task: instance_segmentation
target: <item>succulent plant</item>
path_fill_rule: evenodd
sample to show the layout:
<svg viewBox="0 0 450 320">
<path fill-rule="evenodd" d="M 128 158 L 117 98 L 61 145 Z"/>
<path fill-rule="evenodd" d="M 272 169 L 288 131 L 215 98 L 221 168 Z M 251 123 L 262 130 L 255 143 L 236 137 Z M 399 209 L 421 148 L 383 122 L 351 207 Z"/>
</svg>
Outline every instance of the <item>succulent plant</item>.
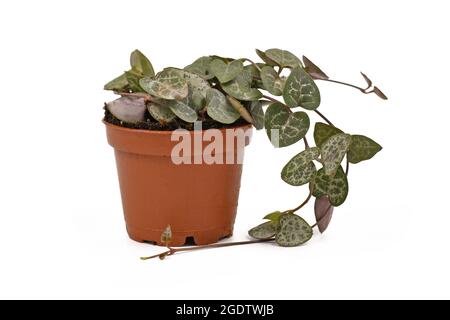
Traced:
<svg viewBox="0 0 450 320">
<path fill-rule="evenodd" d="M 133 51 L 130 60 L 132 68 L 105 85 L 105 90 L 112 90 L 123 97 L 106 104 L 106 109 L 120 121 L 124 123 L 158 122 L 162 125 L 189 123 L 208 119 L 224 125 L 231 125 L 239 120 L 249 122 L 258 130 L 265 129 L 268 137 L 276 148 L 287 147 L 303 139 L 305 148 L 288 162 L 281 171 L 281 179 L 292 186 L 308 185 L 310 190 L 308 197 L 296 208 L 284 211 L 277 211 L 265 217 L 268 221 L 250 230 L 249 235 L 262 241 L 274 240 L 281 246 L 294 246 L 302 244 L 311 238 L 313 227 L 317 226 L 322 233 L 327 229 L 334 208 L 343 204 L 347 197 L 348 187 L 347 175 L 349 166 L 369 159 L 381 150 L 381 146 L 373 140 L 363 135 L 347 133 L 335 126 L 317 109 L 322 101 L 316 81 L 327 81 L 355 88 L 365 94 L 373 93 L 382 99 L 388 98 L 365 74 L 361 74 L 367 84 L 366 88 L 331 79 L 315 63 L 303 56 L 301 60 L 289 51 L 278 49 L 256 50 L 256 52 L 263 62 L 256 63 L 247 58 L 232 59 L 214 55 L 201 57 L 182 69 L 173 67 L 166 68 L 156 74 L 149 60 L 138 50 Z M 296 214 L 312 197 L 316 198 L 315 209 L 316 223 L 312 226 Z M 309 146 L 306 136 L 311 126 L 309 112 L 314 112 L 325 120 L 315 124 L 313 135 L 316 146 Z M 281 96 L 283 101 L 273 97 Z"/>
</svg>

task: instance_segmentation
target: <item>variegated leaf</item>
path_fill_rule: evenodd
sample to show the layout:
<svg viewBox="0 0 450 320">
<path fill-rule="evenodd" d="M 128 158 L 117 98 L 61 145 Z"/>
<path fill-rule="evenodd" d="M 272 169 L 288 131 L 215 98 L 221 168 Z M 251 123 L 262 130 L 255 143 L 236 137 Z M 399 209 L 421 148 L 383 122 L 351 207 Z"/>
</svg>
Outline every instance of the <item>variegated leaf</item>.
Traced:
<svg viewBox="0 0 450 320">
<path fill-rule="evenodd" d="M 313 179 L 316 172 L 316 168 L 313 160 L 317 159 L 320 155 L 320 151 L 318 147 L 313 147 L 305 150 L 295 156 L 286 164 L 282 170 L 281 174 L 281 178 L 287 183 L 294 186 L 299 186 L 308 183 Z"/>
<path fill-rule="evenodd" d="M 277 73 L 273 68 L 269 66 L 266 66 L 262 68 L 260 76 L 264 87 L 268 92 L 274 95 L 278 96 L 282 95 L 284 86 L 285 84 L 285 80 L 281 79 Z"/>
<path fill-rule="evenodd" d="M 283 92 L 283 96 L 285 103 L 291 107 L 295 107 L 300 106 L 308 110 L 313 110 L 317 108 L 320 104 L 320 93 L 318 88 L 314 81 L 308 73 L 301 67 L 295 67 L 291 72 L 286 81 Z"/>
<path fill-rule="evenodd" d="M 141 92 L 143 91 L 139 83 L 139 82 L 142 77 L 141 75 L 132 70 L 128 71 L 126 71 L 125 74 L 127 79 L 128 85 L 129 90 L 130 90 L 133 92 Z"/>
<path fill-rule="evenodd" d="M 223 84 L 222 85 L 223 90 L 229 95 L 239 100 L 248 101 L 254 101 L 260 99 L 262 96 L 261 92 L 257 89 L 251 87 L 252 81 L 253 80 L 251 72 L 243 70 L 245 71 L 240 74 L 233 80 Z"/>
<path fill-rule="evenodd" d="M 172 100 L 185 98 L 188 94 L 188 85 L 186 81 L 180 74 L 179 70 L 170 68 L 167 68 L 162 71 L 154 78 L 145 77 L 141 79 L 139 83 L 142 88 L 147 92 L 153 96 L 168 100 Z"/>
<path fill-rule="evenodd" d="M 176 100 L 171 100 L 173 101 L 168 101 L 167 105 L 174 114 L 179 118 L 187 122 L 193 123 L 194 122 L 198 119 L 198 116 L 196 111 L 186 104 L 184 102 Z"/>
<path fill-rule="evenodd" d="M 239 119 L 240 115 L 230 103 L 226 98 L 223 93 L 216 89 L 209 89 L 206 96 L 207 110 L 208 115 L 213 119 L 221 123 L 229 124 L 234 122 Z"/>
<path fill-rule="evenodd" d="M 176 118 L 176 116 L 171 110 L 168 106 L 151 103 L 147 105 L 147 108 L 150 114 L 154 119 L 163 124 L 165 124 L 172 121 Z"/>
<path fill-rule="evenodd" d="M 264 119 L 265 117 L 264 112 L 262 107 L 262 103 L 258 100 L 256 101 L 252 101 L 250 104 L 250 112 L 254 121 L 253 124 L 256 129 L 259 130 L 264 128 Z"/>
<path fill-rule="evenodd" d="M 255 49 L 255 50 L 257 54 L 265 63 L 266 64 L 270 66 L 276 66 L 277 64 L 276 62 L 271 59 L 267 57 L 266 53 L 258 49 Z"/>
<path fill-rule="evenodd" d="M 272 143 L 276 147 L 283 147 L 288 146 L 298 141 L 304 137 L 309 129 L 310 123 L 308 115 L 304 112 L 297 112 L 291 113 L 280 103 L 273 103 L 268 108 L 265 115 L 265 126 L 267 134 Z"/>
<path fill-rule="evenodd" d="M 340 133 L 332 136 L 325 141 L 321 147 L 321 160 L 323 164 L 325 173 L 328 175 L 334 175 L 337 169 L 340 165 L 349 148 L 351 141 L 351 135 Z"/>
<path fill-rule="evenodd" d="M 362 161 L 370 159 L 383 148 L 380 145 L 371 139 L 365 136 L 361 135 L 351 135 L 351 143 L 347 155 L 349 162 L 354 164 Z"/>
<path fill-rule="evenodd" d="M 146 120 L 145 119 L 145 115 L 146 107 L 144 98 L 131 97 L 125 96 L 127 97 L 122 97 L 115 100 L 106 104 L 106 108 L 118 119 L 125 122 L 130 123 L 134 123 Z"/>
<path fill-rule="evenodd" d="M 203 78 L 207 80 L 214 78 L 214 74 L 212 73 L 210 68 L 210 64 L 213 59 L 211 57 L 207 56 L 203 56 L 194 61 L 193 63 L 189 65 L 184 68 L 185 70 L 199 75 Z"/>
<path fill-rule="evenodd" d="M 132 69 L 133 70 L 145 76 L 153 77 L 155 75 L 153 67 L 151 63 L 147 57 L 142 53 L 138 50 L 135 50 L 131 53 L 130 58 L 130 62 Z"/>
<path fill-rule="evenodd" d="M 263 223 L 249 230 L 248 233 L 250 236 L 256 239 L 268 239 L 272 237 L 276 234 L 277 230 L 276 223 L 275 225 L 272 221 L 268 221 L 268 222 Z"/>
<path fill-rule="evenodd" d="M 210 63 L 210 68 L 212 72 L 222 84 L 230 81 L 236 78 L 243 70 L 243 63 L 239 60 L 235 60 L 229 63 L 225 63 L 225 62 L 219 59 L 215 59 Z"/>
<path fill-rule="evenodd" d="M 313 181 L 312 180 L 310 189 L 313 190 L 313 195 L 316 197 L 320 197 L 326 195 L 328 195 L 330 202 L 333 206 L 338 206 L 345 202 L 348 192 L 348 183 L 347 178 L 344 171 L 341 166 L 339 166 L 334 176 L 330 176 L 326 174 L 324 168 L 318 170 Z"/>
<path fill-rule="evenodd" d="M 269 49 L 265 51 L 265 56 L 276 63 L 277 65 L 282 67 L 283 68 L 287 67 L 294 68 L 299 66 L 302 67 L 302 63 L 301 63 L 300 59 L 290 52 L 286 50 L 284 50 L 273 48 L 274 49 Z"/>
<path fill-rule="evenodd" d="M 332 136 L 344 132 L 339 129 L 333 126 L 323 123 L 318 122 L 315 124 L 314 133 L 314 138 L 316 146 L 321 147 L 324 142 Z"/>
<path fill-rule="evenodd" d="M 104 90 L 112 90 L 122 92 L 127 88 L 128 84 L 127 78 L 125 73 L 123 74 L 104 85 Z"/>
<path fill-rule="evenodd" d="M 313 232 L 311 226 L 302 218 L 296 215 L 292 214 L 285 214 L 280 219 L 280 228 L 276 235 L 276 243 L 281 246 L 285 247 L 289 247 L 298 246 L 306 242 L 312 238 Z"/>
</svg>

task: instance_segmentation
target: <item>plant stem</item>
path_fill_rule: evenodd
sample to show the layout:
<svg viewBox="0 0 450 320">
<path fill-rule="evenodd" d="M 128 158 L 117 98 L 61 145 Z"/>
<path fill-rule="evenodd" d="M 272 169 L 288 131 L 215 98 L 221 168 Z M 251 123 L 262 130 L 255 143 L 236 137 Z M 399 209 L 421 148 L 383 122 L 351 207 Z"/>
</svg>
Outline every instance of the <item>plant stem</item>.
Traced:
<svg viewBox="0 0 450 320">
<path fill-rule="evenodd" d="M 254 62 L 250 59 L 246 58 L 241 59 L 244 61 L 250 62 L 260 73 L 261 71 L 261 70 L 259 66 Z"/>
<path fill-rule="evenodd" d="M 308 149 L 309 147 L 309 145 L 306 137 L 306 135 L 303 139 L 305 147 L 305 149 Z"/>
<path fill-rule="evenodd" d="M 292 113 L 292 111 L 290 107 L 284 103 L 276 99 L 266 95 L 262 95 L 262 98 L 264 98 L 272 102 L 277 103 L 278 103 L 282 104 L 289 113 Z"/>
<path fill-rule="evenodd" d="M 307 197 L 300 205 L 293 209 L 287 211 L 295 212 L 299 210 L 303 207 L 308 203 L 312 196 L 312 193 L 310 192 Z"/>
<path fill-rule="evenodd" d="M 277 73 L 279 77 L 282 71 L 283 71 L 283 67 L 279 66 L 281 67 L 279 67 Z"/>
<path fill-rule="evenodd" d="M 334 127 L 333 123 L 319 111 L 317 109 L 313 111 L 315 112 L 315 113 L 319 115 L 322 119 L 330 125 Z"/>
<path fill-rule="evenodd" d="M 356 89 L 362 92 L 363 93 L 367 94 L 369 92 L 366 92 L 367 89 L 362 88 L 352 84 L 346 83 L 344 82 L 331 79 L 317 79 L 320 80 L 335 83 L 351 87 Z"/>
<path fill-rule="evenodd" d="M 189 251 L 199 250 L 204 249 L 218 248 L 225 247 L 241 245 L 253 244 L 265 242 L 269 242 L 275 240 L 275 238 L 269 238 L 267 239 L 263 239 L 244 241 L 235 242 L 221 243 L 205 245 L 190 247 L 182 248 L 184 247 L 176 248 L 170 248 L 166 251 L 158 254 L 146 257 L 142 257 L 139 259 L 143 260 L 147 260 L 159 257 L 163 257 L 173 255 L 178 252 Z"/>
</svg>

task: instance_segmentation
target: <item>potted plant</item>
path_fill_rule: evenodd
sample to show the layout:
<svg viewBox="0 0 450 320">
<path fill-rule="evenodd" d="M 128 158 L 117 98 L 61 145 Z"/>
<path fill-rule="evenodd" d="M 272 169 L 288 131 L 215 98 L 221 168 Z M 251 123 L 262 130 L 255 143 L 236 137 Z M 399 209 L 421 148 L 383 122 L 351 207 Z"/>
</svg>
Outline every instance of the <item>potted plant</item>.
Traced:
<svg viewBox="0 0 450 320">
<path fill-rule="evenodd" d="M 349 134 L 336 127 L 318 109 L 321 99 L 316 80 L 338 83 L 355 88 L 365 94 L 373 93 L 383 99 L 388 99 L 366 75 L 362 74 L 368 86 L 364 88 L 331 79 L 306 57 L 301 60 L 287 50 L 270 49 L 265 51 L 255 50 L 263 62 L 256 63 L 247 58 L 234 59 L 217 56 L 204 56 L 183 68 L 168 67 L 156 74 L 150 62 L 138 49 L 132 52 L 130 60 L 131 68 L 105 85 L 105 90 L 111 90 L 122 97 L 105 104 L 105 123 L 109 143 L 114 147 L 127 229 L 130 237 L 135 240 L 174 246 L 193 244 L 212 247 L 270 241 L 275 241 L 282 246 L 297 246 L 311 239 L 315 225 L 322 233 L 328 227 L 334 208 L 345 202 L 348 191 L 347 173 L 350 165 L 372 158 L 382 148 L 374 140 L 359 134 Z M 304 148 L 285 165 L 281 172 L 281 179 L 293 186 L 309 185 L 310 195 L 296 208 L 273 212 L 265 216 L 266 222 L 250 230 L 248 234 L 257 240 L 210 245 L 232 234 L 238 199 L 244 147 L 250 142 L 252 127 L 258 130 L 265 129 L 270 142 L 277 148 L 287 147 L 303 140 Z M 316 223 L 311 225 L 296 213 L 314 196 Z M 200 247 L 178 248 L 169 247 L 169 251 L 156 255 L 163 258 L 176 252 Z M 317 113 L 324 120 L 312 126 L 307 112 Z M 313 127 L 314 147 L 309 143 L 306 133 Z"/>
</svg>

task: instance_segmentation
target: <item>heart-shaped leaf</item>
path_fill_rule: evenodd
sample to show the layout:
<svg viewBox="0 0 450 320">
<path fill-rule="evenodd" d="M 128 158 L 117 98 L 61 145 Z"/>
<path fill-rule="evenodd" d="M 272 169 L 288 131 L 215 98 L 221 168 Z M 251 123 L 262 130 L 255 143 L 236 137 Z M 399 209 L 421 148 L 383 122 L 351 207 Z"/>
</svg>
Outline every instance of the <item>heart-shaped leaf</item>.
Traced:
<svg viewBox="0 0 450 320">
<path fill-rule="evenodd" d="M 280 228 L 276 235 L 276 243 L 281 246 L 285 247 L 289 247 L 298 246 L 306 242 L 312 238 L 313 232 L 311 226 L 302 218 L 296 215 L 292 214 L 285 214 L 280 219 Z"/>
<path fill-rule="evenodd" d="M 184 68 L 185 70 L 199 75 L 203 78 L 207 80 L 214 78 L 214 74 L 212 73 L 210 68 L 210 64 L 213 59 L 211 57 L 207 56 L 203 56 L 194 61 L 193 63 L 189 65 Z"/>
<path fill-rule="evenodd" d="M 298 141 L 304 137 L 309 129 L 310 123 L 308 115 L 304 112 L 298 112 L 290 113 L 282 103 L 273 103 L 268 108 L 265 115 L 265 126 L 267 134 L 272 143 L 276 147 L 283 147 L 288 146 Z"/>
<path fill-rule="evenodd" d="M 143 92 L 143 90 L 140 85 L 139 82 L 142 77 L 140 74 L 138 74 L 132 70 L 125 72 L 126 78 L 129 85 L 129 89 L 133 92 Z"/>
<path fill-rule="evenodd" d="M 210 63 L 210 68 L 212 72 L 222 84 L 230 81 L 236 78 L 243 70 L 243 63 L 239 60 L 235 60 L 229 63 L 225 63 L 225 62 L 219 59 L 215 59 Z"/>
<path fill-rule="evenodd" d="M 377 87 L 376 86 L 373 88 L 373 92 L 379 97 L 384 100 L 388 100 L 387 96 Z"/>
<path fill-rule="evenodd" d="M 351 142 L 351 135 L 340 133 L 332 136 L 325 141 L 321 147 L 321 158 L 324 168 L 325 174 L 333 176 L 343 159 L 348 150 Z"/>
<path fill-rule="evenodd" d="M 281 174 L 281 178 L 287 183 L 294 186 L 299 186 L 308 183 L 313 179 L 316 172 L 316 168 L 313 161 L 319 157 L 320 151 L 318 147 L 313 147 L 305 150 L 295 156 L 286 164 L 282 170 Z"/>
<path fill-rule="evenodd" d="M 310 189 L 312 190 L 315 197 L 320 197 L 324 195 L 328 195 L 330 202 L 333 206 L 338 206 L 345 202 L 348 192 L 348 183 L 347 178 L 344 171 L 340 165 L 334 176 L 330 176 L 325 173 L 324 168 L 318 170 L 313 181 L 311 183 Z"/>
<path fill-rule="evenodd" d="M 188 94 L 188 85 L 185 79 L 181 76 L 179 71 L 171 68 L 167 68 L 162 71 L 157 75 L 155 79 L 147 77 L 142 78 L 139 82 L 140 86 L 147 92 L 153 96 L 168 100 L 172 100 L 185 98 Z"/>
<path fill-rule="evenodd" d="M 234 122 L 239 119 L 240 115 L 230 103 L 226 98 L 223 93 L 216 89 L 208 89 L 206 98 L 207 108 L 207 112 L 210 117 L 215 120 L 221 123 L 229 124 Z"/>
<path fill-rule="evenodd" d="M 132 69 L 133 70 L 145 76 L 153 77 L 155 75 L 153 67 L 151 63 L 147 57 L 142 53 L 138 50 L 135 50 L 131 53 L 130 58 L 130 62 Z"/>
<path fill-rule="evenodd" d="M 264 128 L 264 119 L 265 117 L 261 102 L 257 100 L 258 101 L 252 101 L 250 104 L 250 112 L 254 121 L 253 124 L 256 129 L 259 130 Z"/>
<path fill-rule="evenodd" d="M 168 106 L 151 103 L 147 105 L 147 108 L 150 114 L 154 119 L 163 124 L 169 123 L 169 122 L 173 121 L 176 117 L 176 116 L 171 110 Z"/>
<path fill-rule="evenodd" d="M 314 133 L 314 138 L 316 145 L 316 146 L 321 147 L 323 143 L 327 140 L 332 136 L 344 132 L 339 129 L 333 126 L 323 123 L 318 122 L 315 124 Z"/>
<path fill-rule="evenodd" d="M 237 100 L 234 98 L 230 96 L 227 96 L 227 98 L 230 103 L 234 108 L 240 115 L 240 116 L 248 122 L 253 124 L 254 121 L 251 115 L 247 109 Z"/>
<path fill-rule="evenodd" d="M 266 64 L 270 66 L 276 66 L 277 64 L 277 63 L 268 57 L 267 57 L 266 53 L 258 49 L 255 49 L 255 50 L 257 54 L 265 63 Z"/>
<path fill-rule="evenodd" d="M 284 80 L 280 78 L 276 71 L 271 67 L 270 66 L 266 66 L 262 68 L 260 75 L 264 88 L 270 93 L 274 95 L 278 96 L 282 95 L 285 82 Z"/>
<path fill-rule="evenodd" d="M 248 234 L 252 237 L 256 239 L 268 239 L 272 237 L 276 234 L 277 229 L 276 224 L 270 221 L 268 221 L 253 228 L 248 231 Z"/>
<path fill-rule="evenodd" d="M 223 90 L 229 95 L 239 100 L 248 101 L 254 101 L 259 99 L 263 96 L 260 91 L 256 89 L 251 87 L 252 81 L 252 76 L 250 72 L 242 72 L 233 80 L 223 84 L 222 85 Z"/>
<path fill-rule="evenodd" d="M 354 164 L 362 161 L 370 159 L 383 148 L 380 145 L 371 139 L 365 136 L 361 135 L 351 135 L 351 143 L 347 155 L 349 162 Z"/>
<path fill-rule="evenodd" d="M 320 93 L 318 88 L 314 81 L 308 73 L 301 67 L 297 67 L 292 70 L 286 81 L 283 91 L 283 97 L 287 105 L 291 107 L 295 107 L 300 106 L 308 110 L 315 110 L 320 104 Z"/>
<path fill-rule="evenodd" d="M 323 196 L 316 198 L 314 207 L 316 220 L 320 233 L 324 233 L 328 226 L 331 220 L 334 209 L 334 207 L 330 202 L 328 198 L 328 196 Z"/>
<path fill-rule="evenodd" d="M 186 104 L 184 102 L 176 100 L 172 100 L 167 102 L 167 105 L 174 114 L 179 118 L 187 122 L 191 123 L 195 122 L 198 118 L 196 111 Z"/>
<path fill-rule="evenodd" d="M 125 96 L 127 97 L 122 97 L 115 100 L 106 104 L 106 108 L 118 119 L 125 122 L 130 123 L 134 123 L 146 120 L 145 117 L 146 106 L 144 98 L 131 97 Z"/>
<path fill-rule="evenodd" d="M 104 90 L 112 90 L 122 92 L 126 91 L 128 84 L 127 78 L 125 73 L 123 74 L 104 85 Z"/>
<path fill-rule="evenodd" d="M 265 56 L 276 63 L 279 66 L 283 68 L 287 67 L 294 68 L 300 66 L 302 66 L 300 59 L 290 52 L 286 50 L 284 50 L 273 48 L 274 49 L 269 49 L 265 51 Z"/>
</svg>

